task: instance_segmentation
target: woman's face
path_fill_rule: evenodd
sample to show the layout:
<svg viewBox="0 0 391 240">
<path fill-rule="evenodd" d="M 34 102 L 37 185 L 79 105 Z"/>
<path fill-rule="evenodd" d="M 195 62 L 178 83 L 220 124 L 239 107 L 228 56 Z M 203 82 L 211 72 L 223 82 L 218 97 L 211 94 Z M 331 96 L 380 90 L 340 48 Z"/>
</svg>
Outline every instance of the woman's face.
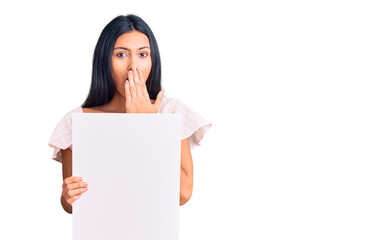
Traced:
<svg viewBox="0 0 391 240">
<path fill-rule="evenodd" d="M 144 34 L 138 31 L 134 30 L 133 31 L 120 35 L 115 42 L 112 57 L 112 72 L 114 81 L 118 92 L 125 97 L 125 80 L 128 79 L 128 71 L 134 68 L 139 69 L 142 73 L 144 77 L 144 81 L 147 80 L 151 70 L 152 64 L 150 46 L 148 37 Z"/>
</svg>

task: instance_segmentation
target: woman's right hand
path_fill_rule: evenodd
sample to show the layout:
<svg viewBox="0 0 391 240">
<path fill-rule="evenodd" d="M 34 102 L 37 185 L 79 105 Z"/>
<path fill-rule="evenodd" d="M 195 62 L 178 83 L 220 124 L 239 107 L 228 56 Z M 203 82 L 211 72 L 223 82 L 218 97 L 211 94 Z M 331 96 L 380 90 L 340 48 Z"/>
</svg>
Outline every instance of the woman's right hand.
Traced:
<svg viewBox="0 0 391 240">
<path fill-rule="evenodd" d="M 146 81 L 141 71 L 137 69 L 133 68 L 132 70 L 128 72 L 128 78 L 125 82 L 125 87 L 126 109 L 126 113 L 158 113 L 163 98 L 164 90 L 160 91 L 157 96 L 155 101 L 152 105 L 146 85 Z"/>
<path fill-rule="evenodd" d="M 88 186 L 87 182 L 83 182 L 81 177 L 73 176 L 71 176 L 64 179 L 62 187 L 62 195 L 64 198 L 66 202 L 72 206 L 73 202 L 80 198 L 81 194 L 87 191 L 88 189 L 87 184 Z"/>
</svg>

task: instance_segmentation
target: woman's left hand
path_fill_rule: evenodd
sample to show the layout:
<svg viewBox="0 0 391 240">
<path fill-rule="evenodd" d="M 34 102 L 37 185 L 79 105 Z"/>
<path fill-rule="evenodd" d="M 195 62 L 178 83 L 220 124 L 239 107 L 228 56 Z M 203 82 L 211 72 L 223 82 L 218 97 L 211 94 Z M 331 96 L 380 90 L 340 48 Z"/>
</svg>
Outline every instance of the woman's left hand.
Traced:
<svg viewBox="0 0 391 240">
<path fill-rule="evenodd" d="M 146 87 L 144 78 L 141 71 L 137 69 L 133 69 L 128 72 L 128 80 L 125 81 L 125 86 L 126 108 L 126 113 L 156 113 L 159 111 L 160 105 L 162 101 L 164 90 L 160 91 L 157 96 L 156 100 L 153 105 L 149 99 L 149 95 Z"/>
</svg>

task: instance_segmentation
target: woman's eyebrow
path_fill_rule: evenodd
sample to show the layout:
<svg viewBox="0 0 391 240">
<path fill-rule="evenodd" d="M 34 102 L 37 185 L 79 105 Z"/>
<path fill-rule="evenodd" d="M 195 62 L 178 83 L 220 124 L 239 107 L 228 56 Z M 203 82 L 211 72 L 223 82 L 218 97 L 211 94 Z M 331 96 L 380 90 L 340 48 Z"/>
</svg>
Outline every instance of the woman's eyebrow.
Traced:
<svg viewBox="0 0 391 240">
<path fill-rule="evenodd" d="M 125 47 L 118 47 L 114 48 L 114 50 L 117 49 L 123 49 L 129 51 L 129 49 Z M 141 47 L 137 50 L 140 50 L 146 48 L 151 49 L 147 46 L 143 46 L 145 47 Z"/>
</svg>

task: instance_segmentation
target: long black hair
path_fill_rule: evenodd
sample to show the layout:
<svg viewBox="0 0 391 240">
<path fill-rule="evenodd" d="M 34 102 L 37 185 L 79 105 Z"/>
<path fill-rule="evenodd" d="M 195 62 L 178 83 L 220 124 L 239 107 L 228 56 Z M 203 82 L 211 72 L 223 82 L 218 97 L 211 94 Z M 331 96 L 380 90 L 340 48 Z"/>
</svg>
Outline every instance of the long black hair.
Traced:
<svg viewBox="0 0 391 240">
<path fill-rule="evenodd" d="M 91 107 L 103 105 L 109 102 L 113 99 L 116 89 L 112 75 L 112 62 L 111 62 L 114 45 L 117 38 L 122 34 L 136 30 L 143 33 L 148 37 L 150 45 L 152 65 L 150 73 L 146 82 L 147 91 L 148 91 L 150 99 L 156 100 L 157 95 L 161 90 L 161 65 L 160 56 L 157 43 L 153 33 L 148 25 L 139 17 L 130 13 L 129 15 L 120 15 L 107 24 L 101 33 L 95 48 L 93 59 L 92 78 L 89 94 L 82 107 Z"/>
</svg>

